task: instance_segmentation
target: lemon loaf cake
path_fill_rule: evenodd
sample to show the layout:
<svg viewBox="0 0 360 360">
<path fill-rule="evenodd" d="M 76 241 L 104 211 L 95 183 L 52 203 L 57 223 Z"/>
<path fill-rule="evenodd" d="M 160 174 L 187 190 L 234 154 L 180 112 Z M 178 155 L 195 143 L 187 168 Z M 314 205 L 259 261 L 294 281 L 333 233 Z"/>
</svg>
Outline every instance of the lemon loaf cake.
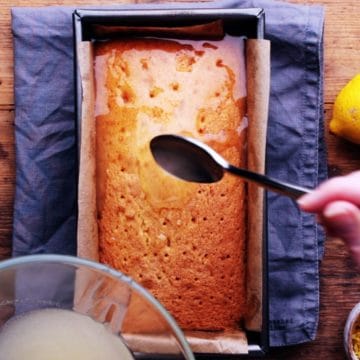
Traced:
<svg viewBox="0 0 360 360">
<path fill-rule="evenodd" d="M 244 165 L 246 141 L 245 88 L 243 40 L 227 37 L 220 41 L 184 41 L 149 38 L 118 40 L 96 43 L 95 50 L 96 103 L 96 131 L 97 201 L 100 261 L 130 276 L 150 291 L 174 317 L 183 329 L 202 330 L 220 330 L 238 327 L 245 311 L 246 215 L 246 196 L 243 181 L 227 175 L 217 184 L 196 184 L 179 180 L 168 174 L 156 164 L 150 152 L 149 143 L 153 136 L 163 133 L 183 134 L 200 139 L 216 149 L 229 161 L 236 165 Z"/>
</svg>

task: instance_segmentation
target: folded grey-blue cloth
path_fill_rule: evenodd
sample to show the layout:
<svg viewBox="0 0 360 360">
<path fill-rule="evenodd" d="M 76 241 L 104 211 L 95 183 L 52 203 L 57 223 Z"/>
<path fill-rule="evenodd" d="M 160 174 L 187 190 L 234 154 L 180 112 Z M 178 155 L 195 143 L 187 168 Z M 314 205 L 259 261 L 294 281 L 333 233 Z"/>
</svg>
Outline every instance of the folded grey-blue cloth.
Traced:
<svg viewBox="0 0 360 360">
<path fill-rule="evenodd" d="M 72 15 L 74 8 L 64 7 L 46 7 L 42 8 L 12 8 L 12 27 L 14 38 L 15 88 L 16 186 L 13 237 L 13 256 L 41 253 L 76 254 L 77 166 L 77 156 L 75 119 L 74 66 Z M 265 9 L 266 19 L 265 37 L 272 42 L 271 63 L 271 89 L 267 152 L 267 173 L 274 177 L 311 188 L 326 177 L 326 157 L 323 138 L 322 47 L 324 13 L 322 7 L 289 4 L 267 0 L 226 0 L 214 3 L 125 5 L 132 8 L 237 7 L 261 7 Z M 315 338 L 318 323 L 319 299 L 319 274 L 318 263 L 322 256 L 324 234 L 317 225 L 313 216 L 300 212 L 293 200 L 268 192 L 269 329 L 271 346 L 280 346 L 301 343 Z"/>
</svg>

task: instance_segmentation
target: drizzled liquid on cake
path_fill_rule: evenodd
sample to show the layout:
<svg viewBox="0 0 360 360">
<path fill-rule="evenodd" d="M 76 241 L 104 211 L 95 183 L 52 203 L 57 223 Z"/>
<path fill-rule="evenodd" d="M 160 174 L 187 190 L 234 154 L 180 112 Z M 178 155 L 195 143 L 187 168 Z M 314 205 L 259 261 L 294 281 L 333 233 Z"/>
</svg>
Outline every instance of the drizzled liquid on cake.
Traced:
<svg viewBox="0 0 360 360">
<path fill-rule="evenodd" d="M 99 248 L 100 260 L 130 275 L 151 291 L 174 316 L 183 328 L 218 329 L 234 326 L 241 317 L 244 310 L 245 294 L 244 268 L 238 264 L 245 264 L 245 189 L 242 183 L 226 175 L 220 183 L 210 185 L 186 183 L 171 176 L 156 164 L 150 152 L 149 141 L 156 135 L 164 133 L 182 134 L 200 139 L 212 146 L 233 164 L 243 166 L 245 162 L 244 149 L 246 145 L 246 90 L 244 52 L 244 40 L 228 36 L 220 41 L 163 40 L 150 38 L 115 41 L 97 44 L 95 66 L 96 89 L 97 163 L 97 191 L 99 222 Z"/>
<path fill-rule="evenodd" d="M 221 42 L 154 40 L 147 42 L 143 40 L 132 40 L 127 47 L 122 41 L 109 52 L 106 45 L 98 51 L 95 62 L 95 67 L 97 94 L 96 111 L 100 128 L 101 116 L 109 114 L 110 109 L 120 117 L 126 117 L 125 121 L 112 123 L 114 137 L 119 137 L 120 142 L 132 142 L 136 137 L 137 161 L 143 188 L 156 208 L 157 203 L 167 201 L 172 204 L 176 200 L 179 206 L 184 206 L 194 190 L 176 186 L 177 181 L 173 181 L 171 189 L 163 183 L 169 182 L 169 176 L 155 166 L 148 144 L 152 137 L 161 133 L 179 133 L 201 139 L 223 154 L 229 148 L 241 146 L 239 129 L 244 130 L 243 116 L 238 109 L 245 109 L 245 71 L 243 63 L 239 61 L 243 56 L 244 46 L 243 41 L 227 35 Z M 163 178 L 158 187 L 148 178 Z M 109 66 L 106 74 L 102 70 L 106 62 Z M 162 71 L 162 65 L 166 67 L 166 71 Z M 203 76 L 205 69 L 207 76 Z"/>
</svg>

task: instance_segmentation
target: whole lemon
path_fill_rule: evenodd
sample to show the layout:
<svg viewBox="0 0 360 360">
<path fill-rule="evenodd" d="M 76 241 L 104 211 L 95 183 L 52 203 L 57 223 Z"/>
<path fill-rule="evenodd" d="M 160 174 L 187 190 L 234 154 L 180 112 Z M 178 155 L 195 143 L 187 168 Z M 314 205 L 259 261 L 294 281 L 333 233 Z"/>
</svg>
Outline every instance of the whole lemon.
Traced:
<svg viewBox="0 0 360 360">
<path fill-rule="evenodd" d="M 360 74 L 358 74 L 342 89 L 335 100 L 332 119 L 330 120 L 329 127 L 331 132 L 349 141 L 360 144 Z"/>
</svg>

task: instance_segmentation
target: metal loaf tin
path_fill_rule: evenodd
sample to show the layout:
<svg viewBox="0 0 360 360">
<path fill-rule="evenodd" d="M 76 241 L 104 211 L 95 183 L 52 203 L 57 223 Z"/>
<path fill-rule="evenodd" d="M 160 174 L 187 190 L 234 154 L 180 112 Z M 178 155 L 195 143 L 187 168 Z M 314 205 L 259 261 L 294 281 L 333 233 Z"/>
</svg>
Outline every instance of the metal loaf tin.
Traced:
<svg viewBox="0 0 360 360">
<path fill-rule="evenodd" d="M 156 9 L 131 7 L 133 8 L 100 10 L 94 9 L 78 9 L 74 11 L 73 17 L 75 49 L 76 110 L 78 135 L 80 140 L 81 130 L 82 108 L 82 97 L 83 93 L 78 62 L 78 47 L 80 42 L 89 41 L 104 40 L 104 37 L 94 33 L 94 25 L 105 27 L 123 26 L 130 27 L 178 27 L 199 25 L 219 20 L 223 22 L 225 33 L 235 36 L 244 36 L 249 39 L 263 39 L 264 35 L 265 17 L 264 11 L 258 8 L 240 9 Z M 236 358 L 246 358 L 265 355 L 268 349 L 268 301 L 267 278 L 267 230 L 263 228 L 263 251 L 261 255 L 263 264 L 262 271 L 262 323 L 260 331 L 252 331 L 246 332 L 248 343 L 248 354 L 196 354 L 197 358 L 231 359 Z M 263 215 L 266 220 L 266 202 Z"/>
</svg>

